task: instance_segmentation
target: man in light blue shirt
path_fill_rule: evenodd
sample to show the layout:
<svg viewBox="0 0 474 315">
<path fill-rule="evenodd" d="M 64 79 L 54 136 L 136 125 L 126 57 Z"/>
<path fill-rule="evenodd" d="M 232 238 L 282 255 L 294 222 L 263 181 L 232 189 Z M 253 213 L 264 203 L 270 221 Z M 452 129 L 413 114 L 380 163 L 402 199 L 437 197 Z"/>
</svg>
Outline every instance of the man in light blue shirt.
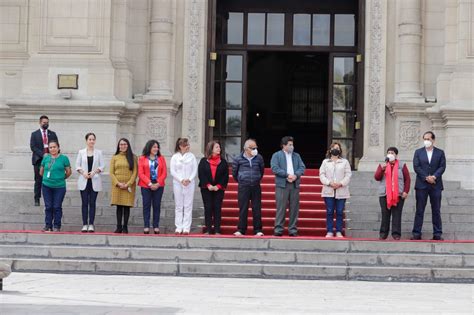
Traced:
<svg viewBox="0 0 474 315">
<path fill-rule="evenodd" d="M 275 189 L 276 207 L 277 205 L 274 232 L 274 236 L 283 236 L 286 206 L 289 202 L 289 224 L 288 228 L 289 236 L 297 236 L 297 224 L 299 209 L 299 203 L 300 179 L 305 170 L 305 166 L 299 154 L 294 151 L 294 147 L 293 138 L 289 136 L 284 136 L 281 141 L 281 150 L 273 154 L 271 161 L 271 167 L 272 171 L 275 175 Z"/>
</svg>

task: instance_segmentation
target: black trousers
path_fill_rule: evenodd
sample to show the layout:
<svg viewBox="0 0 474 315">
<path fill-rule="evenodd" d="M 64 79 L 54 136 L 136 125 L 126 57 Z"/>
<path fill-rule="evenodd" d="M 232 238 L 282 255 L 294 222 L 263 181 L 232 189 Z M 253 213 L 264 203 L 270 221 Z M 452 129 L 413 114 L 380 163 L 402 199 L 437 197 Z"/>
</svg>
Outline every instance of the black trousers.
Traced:
<svg viewBox="0 0 474 315">
<path fill-rule="evenodd" d="M 40 159 L 33 165 L 34 169 L 34 178 L 35 182 L 34 187 L 34 199 L 39 201 L 41 198 L 42 177 L 40 174 L 40 170 L 42 159 Z"/>
<path fill-rule="evenodd" d="M 382 218 L 380 230 L 380 236 L 384 238 L 388 236 L 390 229 L 390 220 L 392 220 L 392 236 L 401 236 L 401 225 L 402 211 L 404 203 L 404 199 L 400 197 L 397 206 L 392 206 L 389 210 L 387 207 L 386 196 L 384 196 L 379 198 L 380 206 L 381 208 Z"/>
<path fill-rule="evenodd" d="M 222 204 L 224 196 L 224 190 L 212 191 L 207 190 L 209 189 L 201 189 L 201 193 L 204 205 L 205 222 L 206 228 L 206 232 L 211 233 L 221 233 L 221 214 Z"/>
<path fill-rule="evenodd" d="M 239 221 L 237 229 L 243 234 L 246 234 L 247 226 L 249 202 L 251 201 L 252 205 L 253 224 L 254 234 L 262 231 L 261 199 L 262 196 L 261 187 L 260 185 L 256 186 L 243 186 L 239 185 L 238 190 Z"/>
<path fill-rule="evenodd" d="M 436 189 L 432 187 L 426 189 L 415 189 L 416 201 L 416 211 L 413 230 L 413 236 L 422 236 L 422 229 L 424 218 L 424 214 L 427 203 L 429 197 L 431 205 L 432 214 L 433 236 L 442 236 L 442 222 L 440 208 L 441 210 L 442 193 L 442 189 Z"/>
</svg>

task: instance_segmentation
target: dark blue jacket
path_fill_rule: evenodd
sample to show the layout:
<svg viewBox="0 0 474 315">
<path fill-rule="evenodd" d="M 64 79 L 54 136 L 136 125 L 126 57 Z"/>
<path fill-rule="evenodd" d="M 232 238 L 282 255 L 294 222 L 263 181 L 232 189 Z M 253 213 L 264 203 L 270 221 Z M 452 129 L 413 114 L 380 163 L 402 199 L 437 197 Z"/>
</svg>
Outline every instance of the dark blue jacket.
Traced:
<svg viewBox="0 0 474 315">
<path fill-rule="evenodd" d="M 243 152 L 234 159 L 232 169 L 232 173 L 234 180 L 238 182 L 241 186 L 255 186 L 260 185 L 260 182 L 264 174 L 264 162 L 263 157 L 259 154 L 249 161 L 245 156 Z"/>
<path fill-rule="evenodd" d="M 431 163 L 429 163 L 427 153 L 425 148 L 421 148 L 416 150 L 414 154 L 413 163 L 414 170 L 417 176 L 416 177 L 415 189 L 427 189 L 431 186 L 436 189 L 444 190 L 442 179 L 442 175 L 446 168 L 446 160 L 444 151 L 435 147 L 434 146 L 432 156 Z M 433 185 L 429 183 L 425 180 L 426 177 L 432 175 L 436 177 L 436 183 Z"/>
<path fill-rule="evenodd" d="M 282 149 L 279 151 L 274 153 L 271 159 L 271 167 L 272 171 L 275 175 L 275 183 L 277 187 L 284 188 L 286 187 L 288 174 L 287 171 L 287 163 L 285 153 Z M 295 182 L 295 187 L 299 189 L 300 181 L 300 177 L 304 174 L 305 166 L 299 154 L 294 152 L 293 151 L 292 156 L 293 169 L 297 178 Z"/>
</svg>

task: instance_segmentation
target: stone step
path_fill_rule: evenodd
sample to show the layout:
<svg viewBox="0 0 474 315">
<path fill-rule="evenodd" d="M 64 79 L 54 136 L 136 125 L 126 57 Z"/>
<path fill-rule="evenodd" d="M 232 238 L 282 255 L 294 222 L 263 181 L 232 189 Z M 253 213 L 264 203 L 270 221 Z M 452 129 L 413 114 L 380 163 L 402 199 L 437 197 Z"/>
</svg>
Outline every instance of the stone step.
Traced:
<svg viewBox="0 0 474 315">
<path fill-rule="evenodd" d="M 266 278 L 270 279 L 331 280 L 349 280 L 431 282 L 461 282 L 472 283 L 474 273 L 472 269 L 454 268 L 425 268 L 348 266 L 317 265 L 267 264 L 207 263 L 193 262 L 135 262 L 84 260 L 27 259 L 21 258 L 12 260 L 4 259 L 0 260 L 5 263 L 10 263 L 14 272 L 46 272 L 63 273 L 106 274 L 180 276 L 219 277 Z"/>
<path fill-rule="evenodd" d="M 352 253 L 328 252 L 280 251 L 200 249 L 143 248 L 139 247 L 108 247 L 64 246 L 26 245 L 21 246 L 15 245 L 0 245 L 0 258 L 37 258 L 77 260 L 77 259 L 116 260 L 162 261 L 222 263 L 260 263 L 309 265 L 376 266 L 409 267 L 417 267 L 421 265 L 425 267 L 432 267 L 469 268 L 474 267 L 474 255 L 429 254 L 385 253 Z"/>
<path fill-rule="evenodd" d="M 42 245 L 53 246 L 64 245 L 73 246 L 122 247 L 192 249 L 235 250 L 284 251 L 324 252 L 339 253 L 376 253 L 439 254 L 474 255 L 474 241 L 459 242 L 447 241 L 397 241 L 360 240 L 354 239 L 331 239 L 308 237 L 288 238 L 266 237 L 225 237 L 197 235 L 187 236 L 161 235 L 117 235 L 109 233 L 18 233 L 0 232 L 0 245 Z"/>
<path fill-rule="evenodd" d="M 474 282 L 474 243 L 431 242 L 387 242 L 348 240 L 252 238 L 191 237 L 135 236 L 64 234 L 0 233 L 0 261 L 10 263 L 14 272 L 45 272 L 150 275 L 275 278 L 290 279 L 329 279 L 352 280 L 407 281 L 453 282 Z"/>
</svg>

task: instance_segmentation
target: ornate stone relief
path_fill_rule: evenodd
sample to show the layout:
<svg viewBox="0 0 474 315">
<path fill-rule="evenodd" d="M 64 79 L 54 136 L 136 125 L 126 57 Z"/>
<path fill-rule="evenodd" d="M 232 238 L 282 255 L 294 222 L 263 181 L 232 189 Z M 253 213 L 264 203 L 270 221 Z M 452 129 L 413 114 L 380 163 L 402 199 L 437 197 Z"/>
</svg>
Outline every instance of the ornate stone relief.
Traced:
<svg viewBox="0 0 474 315">
<path fill-rule="evenodd" d="M 201 14 L 202 10 L 200 0 L 192 0 L 190 5 L 189 20 L 189 35 L 187 63 L 188 74 L 187 75 L 188 103 L 184 105 L 188 108 L 185 110 L 188 129 L 188 134 L 191 142 L 198 142 L 198 118 L 199 98 L 199 78 L 200 56 L 201 28 Z"/>
<path fill-rule="evenodd" d="M 167 122 L 167 118 L 165 117 L 158 116 L 156 117 L 147 117 L 146 130 L 146 136 L 150 139 L 154 139 L 158 141 L 159 141 L 161 146 L 165 146 L 167 145 L 168 129 Z"/>
<path fill-rule="evenodd" d="M 421 132 L 421 121 L 401 121 L 399 131 L 399 145 L 401 149 L 406 150 L 411 150 L 417 148 Z"/>
<path fill-rule="evenodd" d="M 469 31 L 468 32 L 468 48 L 467 57 L 470 58 L 474 58 L 474 4 L 472 0 L 468 3 L 469 14 L 468 27 Z"/>
<path fill-rule="evenodd" d="M 382 16 L 382 0 L 371 0 L 370 24 L 370 28 L 368 31 L 370 35 L 370 45 L 369 84 L 368 98 L 369 104 L 369 146 L 380 146 L 380 140 L 381 120 L 383 119 L 383 115 L 380 104 L 381 100 L 382 83 L 383 52 L 385 51 L 382 40 L 383 39 Z"/>
</svg>

